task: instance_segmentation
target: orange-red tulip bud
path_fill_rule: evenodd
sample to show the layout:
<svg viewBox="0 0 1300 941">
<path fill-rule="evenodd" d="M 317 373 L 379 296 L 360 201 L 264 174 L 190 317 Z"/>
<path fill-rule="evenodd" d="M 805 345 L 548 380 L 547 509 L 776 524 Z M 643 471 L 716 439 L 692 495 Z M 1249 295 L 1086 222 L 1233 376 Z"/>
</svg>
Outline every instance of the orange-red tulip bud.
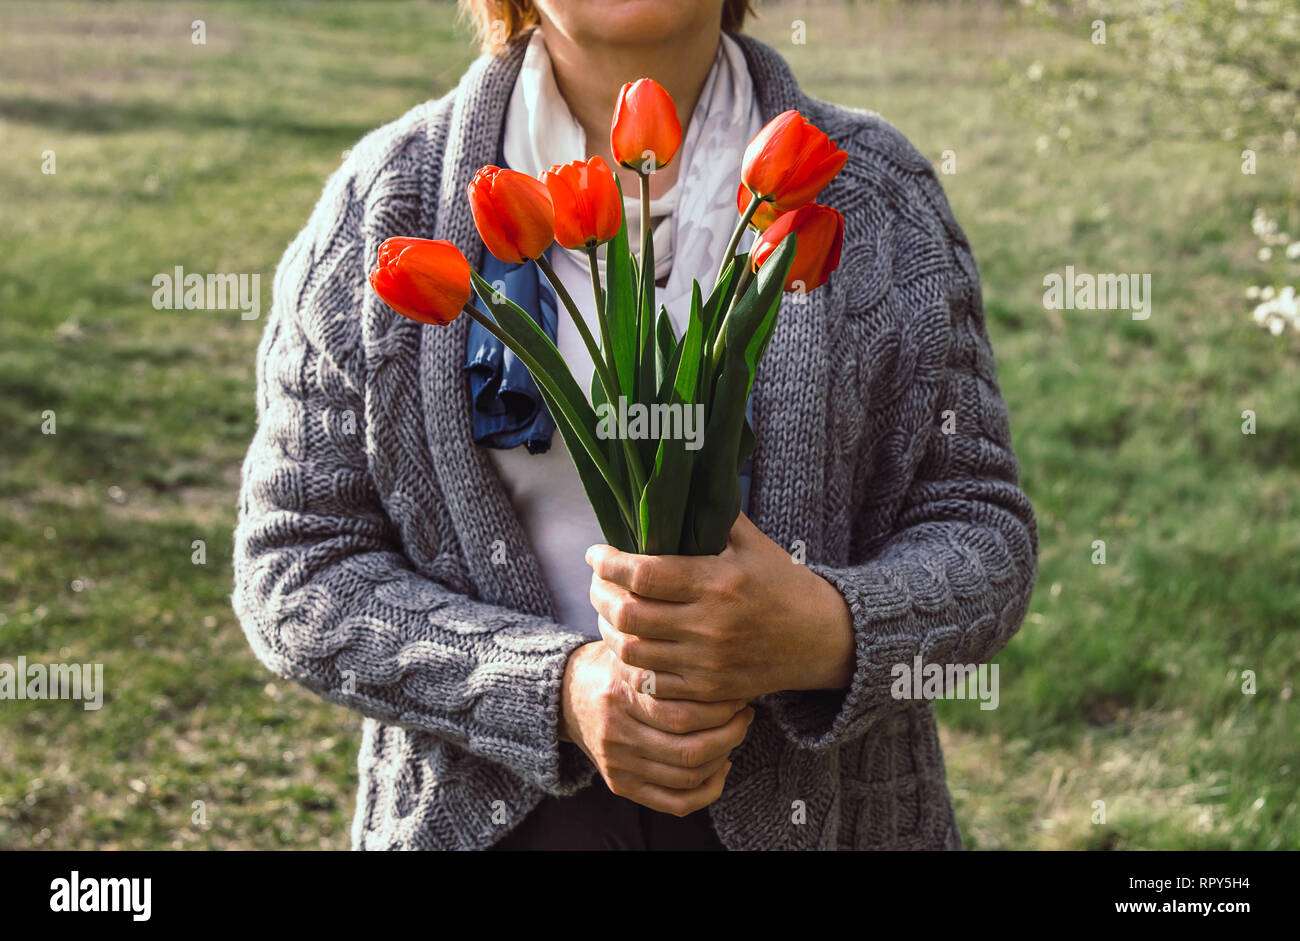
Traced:
<svg viewBox="0 0 1300 941">
<path fill-rule="evenodd" d="M 796 210 L 784 214 L 759 236 L 751 253 L 753 270 L 757 271 L 786 236 L 792 233 L 797 237 L 796 254 L 786 279 L 784 290 L 805 293 L 823 285 L 839 264 L 842 250 L 844 225 L 842 215 L 833 208 L 814 203 L 808 203 Z"/>
<path fill-rule="evenodd" d="M 760 232 L 764 231 L 784 213 L 769 202 L 761 201 L 750 220 L 749 226 Z M 743 183 L 739 187 L 737 198 L 738 211 L 742 216 L 748 207 L 753 195 Z"/>
<path fill-rule="evenodd" d="M 668 164 L 676 153 L 682 142 L 682 132 L 675 105 L 670 95 L 656 82 L 646 77 L 623 86 L 620 92 L 611 130 L 611 153 L 619 164 L 643 174 L 660 169 Z"/>
<path fill-rule="evenodd" d="M 746 151 L 742 166 L 742 180 L 747 188 L 782 211 L 795 209 L 814 199 L 844 166 L 848 155 L 837 147 L 822 131 L 802 117 L 797 111 L 789 110 L 772 119 L 752 141 Z"/>
<path fill-rule="evenodd" d="M 390 238 L 380 245 L 376 268 L 369 274 L 369 282 L 378 295 L 393 309 L 404 316 L 422 323 L 445 325 L 457 319 L 471 295 L 470 265 L 458 248 L 449 241 L 412 238 Z"/>
<path fill-rule="evenodd" d="M 562 165 L 555 165 L 542 174 L 542 181 L 549 192 L 554 208 L 555 239 L 561 246 L 571 249 L 592 248 L 613 238 L 619 231 L 622 221 L 622 198 L 612 172 L 600 156 L 595 156 L 586 161 L 575 161 Z"/>
<path fill-rule="evenodd" d="M 540 181 L 518 171 L 486 165 L 478 171 L 468 186 L 469 203 L 477 229 L 489 252 L 504 263 L 517 263 L 540 256 L 555 239 L 554 210 L 548 190 Z"/>
</svg>

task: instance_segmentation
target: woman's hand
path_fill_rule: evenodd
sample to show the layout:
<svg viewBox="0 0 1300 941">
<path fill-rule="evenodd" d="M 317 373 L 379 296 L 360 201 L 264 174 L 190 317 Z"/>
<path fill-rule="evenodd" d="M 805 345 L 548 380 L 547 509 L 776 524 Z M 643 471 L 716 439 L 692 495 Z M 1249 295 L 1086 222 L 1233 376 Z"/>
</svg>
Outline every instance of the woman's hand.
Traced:
<svg viewBox="0 0 1300 941">
<path fill-rule="evenodd" d="M 754 713 L 745 700 L 710 702 L 681 702 L 653 697 L 633 683 L 640 671 L 629 669 L 599 640 L 579 647 L 570 655 L 562 685 L 560 739 L 574 742 L 588 755 L 613 793 L 657 811 L 684 816 L 718 800 L 731 764 L 727 757 L 743 740 Z"/>
<path fill-rule="evenodd" d="M 636 668 L 633 685 L 669 699 L 707 702 L 746 701 L 779 690 L 842 689 L 850 684 L 855 666 L 854 638 L 850 613 L 840 593 L 758 530 L 742 513 L 731 531 L 727 548 L 718 556 L 648 556 L 625 553 L 604 544 L 588 549 L 587 560 L 594 570 L 590 600 L 600 616 L 600 629 L 606 644 L 626 666 Z"/>
</svg>

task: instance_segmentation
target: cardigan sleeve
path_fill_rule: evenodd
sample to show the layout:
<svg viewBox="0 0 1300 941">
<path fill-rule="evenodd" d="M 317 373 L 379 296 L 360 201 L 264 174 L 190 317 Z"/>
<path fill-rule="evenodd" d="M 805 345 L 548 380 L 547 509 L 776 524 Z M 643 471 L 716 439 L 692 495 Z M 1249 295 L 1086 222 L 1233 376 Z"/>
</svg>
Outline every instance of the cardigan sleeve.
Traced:
<svg viewBox="0 0 1300 941">
<path fill-rule="evenodd" d="M 480 601 L 456 589 L 454 580 L 415 571 L 368 469 L 365 392 L 357 361 L 363 353 L 357 321 L 365 293 L 366 259 L 358 220 L 375 190 L 339 170 L 308 225 L 289 248 L 276 274 L 272 311 L 258 354 L 258 427 L 244 464 L 235 544 L 233 605 L 255 654 L 272 671 L 365 716 L 433 735 L 505 768 L 551 794 L 568 794 L 589 783 L 594 768 L 574 745 L 557 741 L 560 690 L 569 654 L 588 639 L 552 620 Z M 389 211 L 401 211 L 400 197 L 385 201 Z M 400 156 L 387 155 L 382 163 L 400 166 Z M 423 524 L 436 529 L 443 513 Z"/>
<path fill-rule="evenodd" d="M 912 313 L 931 358 L 884 422 L 905 442 L 919 442 L 920 451 L 893 528 L 885 537 L 854 540 L 872 548 L 852 565 L 809 565 L 843 595 L 852 615 L 857 666 L 848 690 L 774 693 L 767 701 L 781 730 L 798 746 L 822 749 L 868 733 L 878 721 L 915 703 L 892 695 L 897 664 L 911 672 L 915 663 L 977 665 L 993 658 L 1019 627 L 1029 604 L 1036 572 L 1037 534 L 1032 506 L 1018 485 L 1018 466 L 1012 450 L 1006 406 L 997 385 L 974 259 L 933 174 L 926 172 L 912 192 L 935 237 L 927 248 L 931 257 L 949 258 L 937 289 L 922 278 L 900 285 L 899 305 Z"/>
</svg>

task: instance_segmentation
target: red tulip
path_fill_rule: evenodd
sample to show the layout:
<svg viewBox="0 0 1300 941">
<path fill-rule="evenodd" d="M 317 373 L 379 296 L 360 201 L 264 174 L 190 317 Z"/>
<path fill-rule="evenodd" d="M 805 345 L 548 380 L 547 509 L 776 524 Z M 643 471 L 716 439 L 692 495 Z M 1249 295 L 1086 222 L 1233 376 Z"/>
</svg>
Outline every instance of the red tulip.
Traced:
<svg viewBox="0 0 1300 941">
<path fill-rule="evenodd" d="M 462 253 L 449 241 L 412 238 L 390 238 L 380 245 L 376 268 L 369 274 L 369 282 L 378 295 L 398 313 L 422 323 L 445 325 L 456 319 L 471 296 L 470 266 Z"/>
<path fill-rule="evenodd" d="M 798 209 L 784 214 L 759 236 L 752 251 L 752 267 L 755 272 L 768 258 L 786 235 L 793 233 L 797 236 L 796 253 L 783 290 L 803 293 L 821 286 L 840 263 L 844 225 L 842 215 L 833 208 L 814 203 L 808 203 Z"/>
<path fill-rule="evenodd" d="M 611 151 L 614 158 L 620 165 L 643 173 L 648 156 L 653 159 L 655 171 L 669 164 L 682 142 L 682 132 L 675 105 L 670 95 L 656 82 L 647 77 L 623 86 L 620 92 L 611 130 Z"/>
<path fill-rule="evenodd" d="M 539 257 L 555 239 L 554 211 L 549 192 L 541 182 L 523 173 L 494 166 L 485 166 L 478 171 L 468 186 L 469 201 L 476 227 L 489 252 L 505 263 L 518 263 Z"/>
<path fill-rule="evenodd" d="M 785 213 L 778 209 L 769 202 L 761 200 L 749 223 L 751 227 L 760 232 L 764 231 L 774 222 Z M 749 205 L 752 195 L 743 182 L 738 188 L 737 201 L 738 211 L 742 216 Z"/>
<path fill-rule="evenodd" d="M 554 207 L 555 237 L 559 244 L 568 249 L 592 248 L 613 238 L 622 225 L 622 198 L 612 172 L 600 156 L 595 156 L 586 161 L 575 161 L 562 165 L 555 165 L 542 174 L 542 181 L 549 192 Z"/>
<path fill-rule="evenodd" d="M 742 167 L 742 180 L 749 190 L 784 211 L 795 209 L 812 200 L 843 167 L 849 155 L 837 147 L 822 131 L 807 121 L 797 111 L 789 110 L 779 115 L 767 124 L 752 141 L 746 151 Z"/>
</svg>

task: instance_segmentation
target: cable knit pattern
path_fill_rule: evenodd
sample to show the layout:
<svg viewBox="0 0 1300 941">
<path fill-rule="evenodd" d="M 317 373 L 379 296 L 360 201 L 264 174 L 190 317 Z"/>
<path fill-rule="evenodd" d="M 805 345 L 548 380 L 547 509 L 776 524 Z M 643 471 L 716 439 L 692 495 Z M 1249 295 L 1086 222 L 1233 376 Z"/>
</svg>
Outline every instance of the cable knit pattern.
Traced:
<svg viewBox="0 0 1300 941">
<path fill-rule="evenodd" d="M 585 638 L 557 623 L 541 570 L 488 457 L 471 442 L 468 393 L 459 367 L 468 319 L 443 328 L 421 326 L 394 314 L 368 287 L 365 276 L 383 239 L 401 234 L 453 240 L 473 261 L 483 256 L 463 192 L 475 169 L 493 161 L 524 40 L 497 57 L 476 60 L 456 90 L 367 135 L 331 179 L 311 219 L 289 248 L 276 273 L 273 308 L 258 355 L 258 429 L 244 466 L 236 544 L 234 606 L 254 651 L 269 669 L 365 716 L 354 847 L 480 849 L 500 839 L 547 794 L 566 795 L 590 784 L 594 769 L 576 747 L 556 741 L 560 686 L 567 657 Z M 846 217 L 844 260 L 826 287 L 803 297 L 788 296 L 753 393 L 756 432 L 751 517 L 776 542 L 804 551 L 811 567 L 839 589 L 853 611 L 858 667 L 850 690 L 765 696 L 711 817 L 730 849 L 958 848 L 961 844 L 946 785 L 932 706 L 890 698 L 892 664 L 986 662 L 1005 644 L 1024 616 L 1035 574 L 1036 528 L 1019 476 L 985 327 L 975 262 L 928 162 L 880 117 L 805 97 L 781 57 L 759 41 L 740 36 L 765 120 L 790 107 L 801 111 L 851 154 L 845 169 L 820 198 Z"/>
</svg>

